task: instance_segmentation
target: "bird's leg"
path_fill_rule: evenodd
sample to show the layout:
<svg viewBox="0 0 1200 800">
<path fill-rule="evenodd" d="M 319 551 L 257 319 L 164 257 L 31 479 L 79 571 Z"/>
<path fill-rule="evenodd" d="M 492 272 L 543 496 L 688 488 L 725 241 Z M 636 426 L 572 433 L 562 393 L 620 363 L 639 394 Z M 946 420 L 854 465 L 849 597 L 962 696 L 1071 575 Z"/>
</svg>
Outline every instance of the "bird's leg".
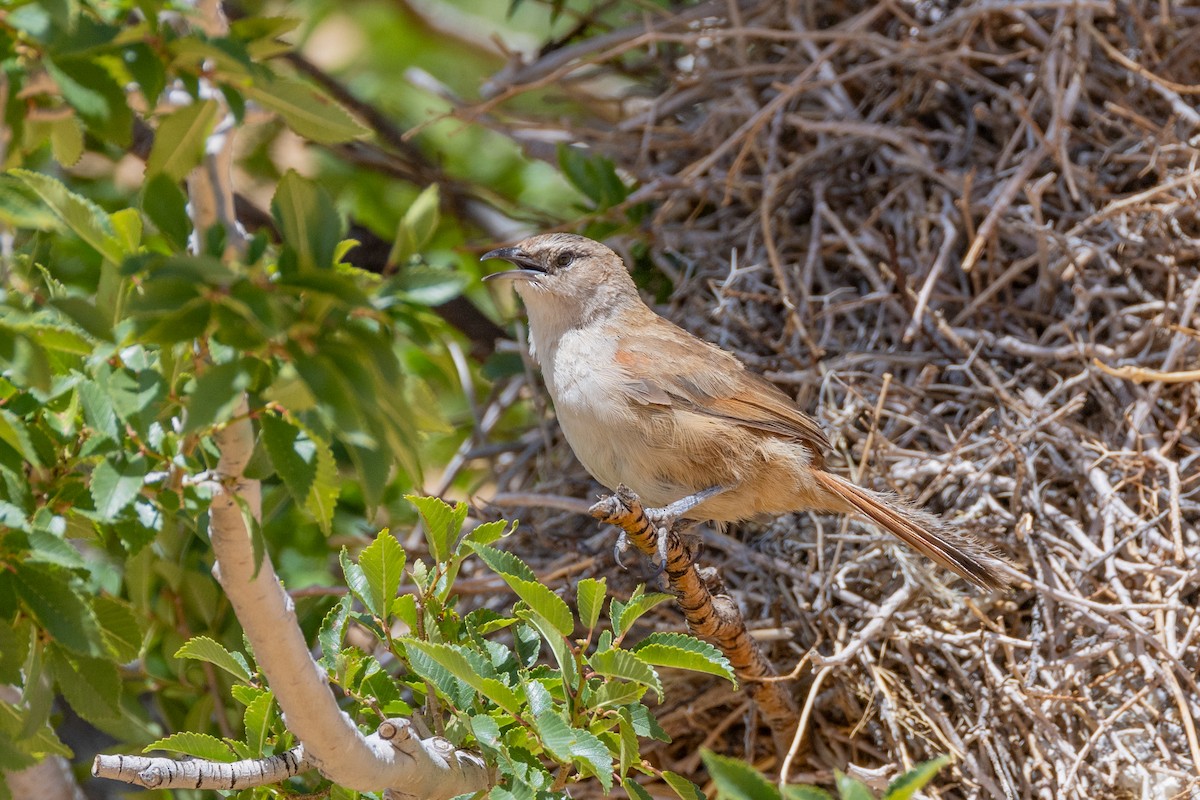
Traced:
<svg viewBox="0 0 1200 800">
<path fill-rule="evenodd" d="M 696 492 L 661 508 L 645 509 L 646 516 L 656 528 L 658 553 L 659 557 L 658 572 L 665 570 L 668 545 L 668 534 L 674 530 L 677 523 L 689 512 L 706 501 L 729 490 L 730 487 L 717 485 Z"/>
</svg>

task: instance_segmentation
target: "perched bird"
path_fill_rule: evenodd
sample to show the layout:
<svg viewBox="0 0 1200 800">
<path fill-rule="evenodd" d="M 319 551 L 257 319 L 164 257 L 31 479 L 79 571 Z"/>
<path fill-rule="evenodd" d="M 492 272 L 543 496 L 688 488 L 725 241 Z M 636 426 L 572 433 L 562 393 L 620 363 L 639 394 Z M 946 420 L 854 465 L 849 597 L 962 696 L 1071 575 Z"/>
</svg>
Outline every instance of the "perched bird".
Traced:
<svg viewBox="0 0 1200 800">
<path fill-rule="evenodd" d="M 526 307 L 534 357 L 540 365 L 563 432 L 577 458 L 598 482 L 611 489 L 625 483 L 649 505 L 669 507 L 678 518 L 728 522 L 803 510 L 857 514 L 882 527 L 933 560 L 984 589 L 1003 586 L 1002 561 L 984 542 L 891 494 L 868 490 L 825 470 L 825 454 L 830 445 L 822 429 L 779 389 L 751 371 L 732 355 L 665 320 L 643 302 L 621 258 L 601 243 L 571 233 L 536 235 L 512 246 L 486 252 L 482 259 L 506 259 L 518 268 L 484 278 L 512 280 Z"/>
</svg>

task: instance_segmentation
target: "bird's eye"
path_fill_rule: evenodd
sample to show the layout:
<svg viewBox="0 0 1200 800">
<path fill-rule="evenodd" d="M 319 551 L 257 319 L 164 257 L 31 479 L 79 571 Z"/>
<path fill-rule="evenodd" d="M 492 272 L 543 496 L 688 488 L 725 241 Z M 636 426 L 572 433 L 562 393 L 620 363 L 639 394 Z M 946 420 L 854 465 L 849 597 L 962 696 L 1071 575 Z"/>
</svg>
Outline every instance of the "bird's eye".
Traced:
<svg viewBox="0 0 1200 800">
<path fill-rule="evenodd" d="M 569 252 L 564 252 L 557 255 L 554 261 L 556 267 L 563 268 L 570 266 L 574 261 L 576 257 L 574 253 L 567 251 Z"/>
</svg>

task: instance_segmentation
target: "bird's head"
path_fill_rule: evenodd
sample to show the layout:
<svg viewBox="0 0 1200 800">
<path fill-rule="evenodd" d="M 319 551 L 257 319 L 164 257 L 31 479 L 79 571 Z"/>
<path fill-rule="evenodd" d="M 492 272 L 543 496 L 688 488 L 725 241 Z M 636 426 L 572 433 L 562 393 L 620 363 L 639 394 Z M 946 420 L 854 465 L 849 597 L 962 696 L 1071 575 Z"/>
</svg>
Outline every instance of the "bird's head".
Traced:
<svg viewBox="0 0 1200 800">
<path fill-rule="evenodd" d="M 565 232 L 532 236 L 512 246 L 493 250 L 483 255 L 482 260 L 496 258 L 508 261 L 518 268 L 485 276 L 484 280 L 511 280 L 529 310 L 531 325 L 553 324 L 557 327 L 577 327 L 598 316 L 628 307 L 630 299 L 641 304 L 636 288 L 621 258 L 605 245 L 585 237 Z"/>
</svg>

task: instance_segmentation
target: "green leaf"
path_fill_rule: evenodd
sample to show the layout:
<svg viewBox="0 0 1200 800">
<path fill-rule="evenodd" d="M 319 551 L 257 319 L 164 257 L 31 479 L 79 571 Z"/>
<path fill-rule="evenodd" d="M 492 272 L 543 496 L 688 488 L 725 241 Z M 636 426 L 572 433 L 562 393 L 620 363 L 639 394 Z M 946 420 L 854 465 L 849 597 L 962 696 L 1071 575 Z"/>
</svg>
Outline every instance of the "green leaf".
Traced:
<svg viewBox="0 0 1200 800">
<path fill-rule="evenodd" d="M 339 554 L 339 560 L 348 587 L 353 595 L 376 617 L 383 618 L 385 609 L 373 607 L 375 600 L 364 571 L 359 565 L 351 560 L 347 550 L 344 546 Z"/>
<path fill-rule="evenodd" d="M 251 376 L 240 361 L 211 366 L 197 378 L 187 404 L 187 415 L 183 433 L 188 434 L 208 429 L 229 419 L 252 381 Z"/>
<path fill-rule="evenodd" d="M 727 657 L 715 646 L 685 634 L 665 632 L 658 632 L 651 635 L 631 649 L 640 659 L 654 666 L 680 668 L 714 675 L 725 678 L 736 685 L 736 678 Z"/>
<path fill-rule="evenodd" d="M 342 234 L 342 219 L 325 188 L 289 170 L 279 182 L 271 204 L 272 213 L 278 225 L 284 244 L 294 252 L 300 271 L 326 270 L 332 268 L 334 255 Z"/>
<path fill-rule="evenodd" d="M 205 636 L 197 636 L 189 640 L 174 653 L 174 658 L 185 658 L 207 662 L 224 670 L 242 682 L 250 684 L 251 678 L 248 667 L 243 657 L 238 654 L 232 653 L 214 640 Z"/>
<path fill-rule="evenodd" d="M 860 781 L 845 774 L 835 769 L 835 783 L 841 800 L 875 800 L 873 794 L 868 786 Z"/>
<path fill-rule="evenodd" d="M 444 562 L 450 557 L 454 540 L 460 532 L 467 513 L 466 503 L 459 503 L 453 508 L 439 498 L 430 496 L 406 495 L 406 499 L 418 509 L 424 524 L 426 538 L 435 561 Z"/>
<path fill-rule="evenodd" d="M 147 460 L 140 456 L 130 458 L 125 454 L 121 453 L 98 464 L 93 471 L 89 487 L 97 513 L 102 521 L 111 522 L 139 496 L 149 469 Z"/>
<path fill-rule="evenodd" d="M 275 79 L 269 82 L 249 85 L 241 88 L 245 95 L 267 108 L 278 112 L 292 130 L 301 136 L 320 144 L 334 144 L 365 136 L 370 132 L 361 126 L 339 105 L 326 96 L 306 84 L 295 81 Z"/>
<path fill-rule="evenodd" d="M 159 750 L 178 753 L 207 760 L 226 763 L 239 760 L 239 756 L 227 744 L 216 738 L 205 734 L 190 732 L 181 732 L 158 740 L 143 748 L 144 753 Z"/>
<path fill-rule="evenodd" d="M 574 763 L 586 774 L 596 777 L 607 794 L 612 789 L 612 754 L 600 739 L 588 731 L 570 727 L 559 715 L 550 709 L 537 715 L 535 722 L 538 733 L 548 753 L 561 763 Z"/>
<path fill-rule="evenodd" d="M 521 712 L 522 704 L 512 689 L 495 678 L 485 676 L 481 674 L 482 660 L 477 660 L 473 664 L 466 649 L 458 646 L 425 642 L 407 637 L 403 642 L 407 653 L 418 652 L 447 670 L 450 674 L 485 696 L 509 714 L 516 715 Z"/>
<path fill-rule="evenodd" d="M 64 59 L 56 62 L 48 58 L 43 60 L 46 69 L 58 86 L 64 100 L 75 109 L 91 131 L 101 138 L 108 139 L 120 147 L 127 147 L 131 140 L 133 114 L 122 88 L 99 62 L 83 58 Z"/>
<path fill-rule="evenodd" d="M 416 647 L 406 645 L 405 650 L 411 670 L 438 689 L 459 709 L 466 709 L 473 703 L 476 693 L 475 689 L 455 675 L 428 652 L 425 647 L 446 648 L 450 645 L 434 645 L 430 643 L 418 643 Z"/>
<path fill-rule="evenodd" d="M 11 577 L 16 593 L 37 621 L 54 640 L 75 653 L 91 656 L 106 655 L 100 625 L 90 605 L 72 586 L 69 572 L 59 567 L 35 562 L 16 562 L 10 564 Z"/>
<path fill-rule="evenodd" d="M 653 798 L 646 789 L 636 782 L 633 777 L 627 777 L 622 781 L 622 786 L 632 800 L 653 800 Z"/>
<path fill-rule="evenodd" d="M 219 104 L 211 99 L 192 103 L 177 109 L 166 115 L 159 124 L 151 151 L 146 161 L 146 175 L 148 179 L 163 173 L 175 181 L 182 181 L 203 157 L 207 138 L 211 132 L 219 110 Z"/>
<path fill-rule="evenodd" d="M 743 761 L 717 754 L 704 748 L 701 752 L 701 757 L 716 788 L 716 799 L 721 800 L 779 800 L 780 796 L 778 789 L 750 765 Z"/>
<path fill-rule="evenodd" d="M 142 192 L 142 210 L 174 247 L 181 250 L 187 246 L 192 229 L 192 223 L 186 208 L 187 198 L 176 182 L 167 174 L 159 173 L 147 179 Z"/>
<path fill-rule="evenodd" d="M 512 529 L 509 531 L 509 522 L 503 519 L 479 524 L 468 533 L 464 540 L 474 543 L 487 545 L 511 534 L 516 528 L 516 522 L 512 523 Z"/>
<path fill-rule="evenodd" d="M 51 123 L 51 140 L 52 150 L 55 160 L 64 167 L 72 167 L 78 162 L 82 155 L 84 148 L 84 136 L 83 127 L 76 116 L 73 115 L 56 120 Z"/>
<path fill-rule="evenodd" d="M 306 501 L 316 478 L 317 446 L 304 430 L 282 418 L 270 413 L 260 416 L 262 438 L 275 470 L 294 500 L 300 504 Z"/>
<path fill-rule="evenodd" d="M 919 764 L 909 771 L 893 780 L 887 788 L 882 800 L 909 800 L 918 791 L 928 784 L 937 774 L 944 767 L 951 763 L 951 759 L 944 755 Z"/>
<path fill-rule="evenodd" d="M 577 602 L 580 619 L 584 626 L 590 631 L 594 629 L 599 619 L 606 593 L 606 578 L 597 579 L 587 578 L 579 581 L 577 588 Z"/>
<path fill-rule="evenodd" d="M 406 211 L 399 225 L 395 241 L 388 260 L 388 264 L 398 264 L 406 262 L 421 251 L 431 239 L 438 225 L 440 215 L 438 185 L 435 183 L 428 186 L 421 192 Z"/>
<path fill-rule="evenodd" d="M 305 504 L 306 510 L 315 518 L 324 534 L 329 535 L 332 530 L 333 517 L 340 491 L 340 484 L 336 461 L 330 446 L 322 439 L 309 431 L 308 434 L 316 446 L 316 475 Z"/>
<path fill-rule="evenodd" d="M 106 658 L 95 658 L 67 653 L 54 649 L 49 654 L 48 663 L 58 689 L 67 700 L 76 713 L 93 724 L 110 724 L 121 717 L 121 680 L 116 664 Z"/>
<path fill-rule="evenodd" d="M 121 600 L 111 597 L 102 595 L 92 598 L 92 607 L 101 629 L 102 636 L 110 654 L 119 663 L 127 663 L 136 659 L 139 654 L 144 634 L 138 617 L 130 606 Z"/>
<path fill-rule="evenodd" d="M 321 647 L 321 662 L 329 668 L 340 651 L 346 625 L 353 602 L 351 596 L 347 594 L 340 598 L 325 616 L 318 634 L 318 641 Z"/>
<path fill-rule="evenodd" d="M 274 698 L 272 692 L 264 692 L 248 705 L 244 714 L 244 724 L 246 736 L 246 742 L 250 748 L 251 752 L 257 756 L 261 756 L 270 733 L 271 726 L 274 720 L 273 708 Z"/>
<path fill-rule="evenodd" d="M 58 220 L 90 246 L 114 263 L 120 263 L 126 254 L 121 247 L 109 216 L 98 206 L 89 200 L 68 190 L 62 183 L 46 175 L 15 168 L 9 172 L 21 179 L 52 211 Z"/>
<path fill-rule="evenodd" d="M 635 621 L 655 606 L 673 599 L 672 595 L 661 593 L 642 594 L 636 593 L 628 602 L 622 603 L 614 598 L 611 603 L 610 615 L 613 625 L 613 634 L 618 638 L 626 634 Z"/>
<path fill-rule="evenodd" d="M 564 687 L 573 690 L 576 681 L 577 671 L 573 653 L 568 647 L 566 639 L 541 615 L 529 610 L 518 610 L 515 615 L 533 627 L 550 648 L 558 665 Z M 533 652 L 529 660 L 531 665 L 537 654 Z M 521 626 L 517 626 L 518 637 L 522 633 Z"/>
<path fill-rule="evenodd" d="M 784 786 L 782 790 L 783 800 L 833 800 L 832 794 L 817 786 L 792 784 Z"/>
<path fill-rule="evenodd" d="M 587 661 L 596 673 L 606 677 L 623 679 L 651 688 L 661 700 L 663 689 L 661 682 L 653 668 L 630 652 L 617 649 L 612 649 L 595 653 Z"/>
<path fill-rule="evenodd" d="M 706 796 L 696 784 L 681 775 L 670 771 L 664 770 L 662 774 L 662 778 L 671 788 L 681 800 L 707 800 Z"/>
<path fill-rule="evenodd" d="M 492 571 L 503 576 L 505 575 L 519 578 L 524 580 L 533 581 L 537 579 L 532 569 L 512 553 L 494 548 L 487 545 L 471 542 L 470 547 Z"/>
<path fill-rule="evenodd" d="M 386 612 L 396 595 L 402 579 L 406 558 L 403 548 L 394 536 L 386 529 L 382 529 L 373 542 L 359 554 L 358 562 L 367 580 L 368 588 L 374 599 L 373 607 Z M 386 621 L 386 613 L 376 614 Z"/>
</svg>

